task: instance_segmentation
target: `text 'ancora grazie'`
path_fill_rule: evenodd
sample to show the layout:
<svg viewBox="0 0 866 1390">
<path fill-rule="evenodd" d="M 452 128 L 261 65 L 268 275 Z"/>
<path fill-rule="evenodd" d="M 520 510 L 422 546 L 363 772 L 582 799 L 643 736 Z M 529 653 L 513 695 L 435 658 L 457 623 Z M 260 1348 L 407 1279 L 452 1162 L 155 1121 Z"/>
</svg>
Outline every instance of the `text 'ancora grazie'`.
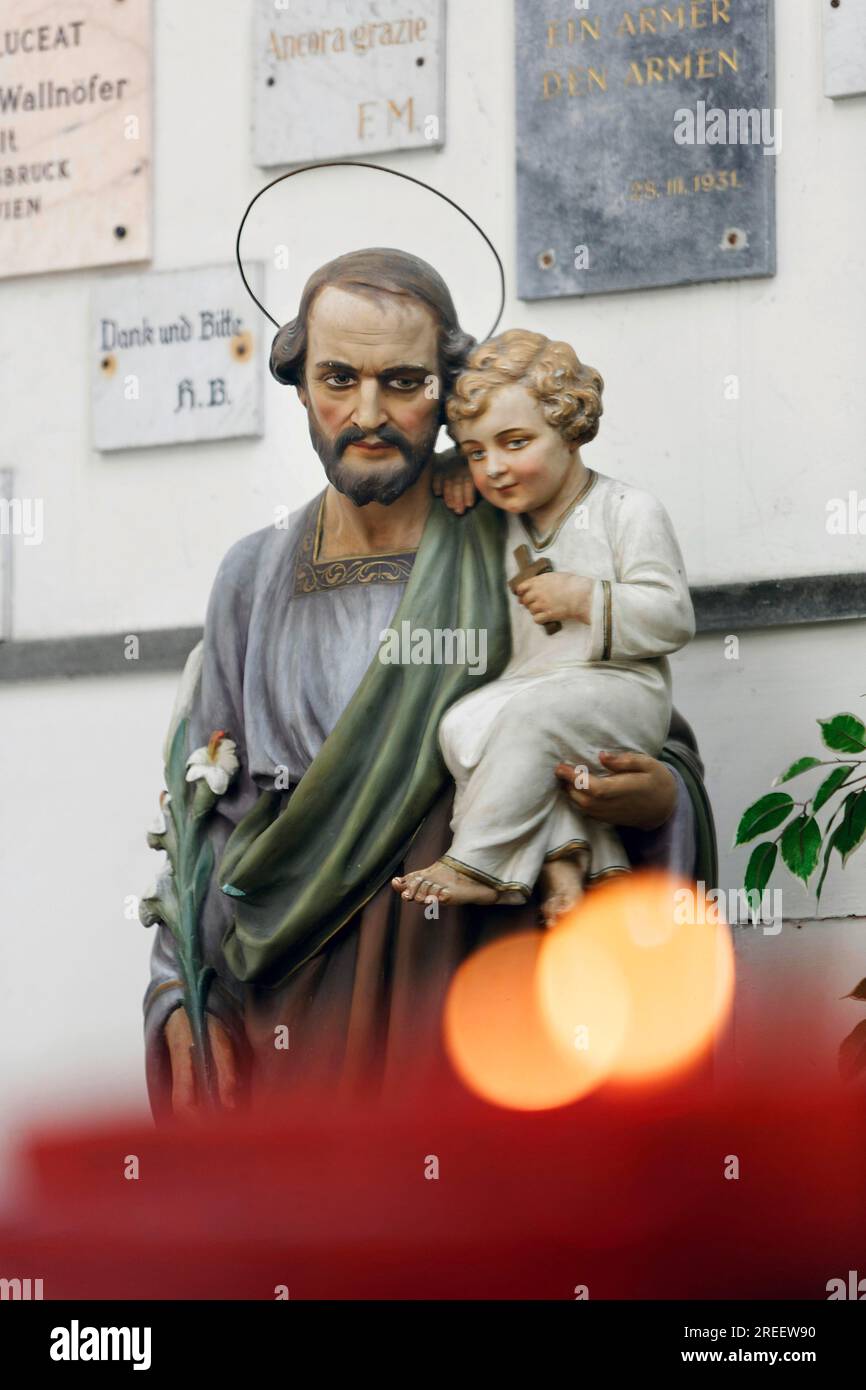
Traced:
<svg viewBox="0 0 866 1390">
<path fill-rule="evenodd" d="M 268 46 L 271 54 L 279 60 L 346 53 L 366 54 L 374 49 L 423 42 L 426 37 L 427 20 L 412 17 L 400 20 L 362 23 L 349 29 L 341 27 L 316 30 L 299 34 L 281 34 L 271 31 Z"/>
</svg>

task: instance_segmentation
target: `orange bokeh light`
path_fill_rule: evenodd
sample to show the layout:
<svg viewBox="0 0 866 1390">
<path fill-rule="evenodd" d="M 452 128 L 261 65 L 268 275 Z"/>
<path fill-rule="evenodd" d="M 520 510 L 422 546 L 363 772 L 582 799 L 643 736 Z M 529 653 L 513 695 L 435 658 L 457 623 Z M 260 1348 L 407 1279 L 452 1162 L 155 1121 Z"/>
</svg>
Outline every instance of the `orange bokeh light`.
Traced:
<svg viewBox="0 0 866 1390">
<path fill-rule="evenodd" d="M 577 909 L 549 932 L 521 932 L 503 938 L 471 955 L 454 975 L 444 1010 L 444 1039 L 453 1067 L 468 1088 L 492 1103 L 519 1110 L 536 1110 L 571 1104 L 609 1080 L 630 1083 L 663 1080 L 688 1067 L 710 1043 L 730 1010 L 734 985 L 734 960 L 730 931 L 690 883 L 653 870 L 620 877 L 589 892 Z"/>
<path fill-rule="evenodd" d="M 586 1024 L 597 1045 L 584 1049 L 573 1036 L 564 1046 L 547 1025 L 537 996 L 536 973 L 543 936 L 541 932 L 523 932 L 508 936 L 478 951 L 462 964 L 449 989 L 444 1018 L 445 1045 L 454 1068 L 468 1088 L 491 1102 L 516 1109 L 535 1110 L 564 1105 L 594 1090 L 615 1060 L 625 1032 L 627 1003 L 624 984 L 606 955 L 590 943 L 582 955 L 586 976 L 578 992 L 581 1008 L 580 1024 Z"/>
<path fill-rule="evenodd" d="M 572 915 L 564 919 L 543 943 L 538 962 L 539 997 L 550 1027 L 561 1043 L 567 1042 L 576 1019 L 575 980 L 581 968 L 581 953 L 592 945 L 605 952 L 627 983 L 630 1010 L 622 1044 L 610 1073 L 614 1079 L 631 1082 L 662 1078 L 688 1067 L 712 1040 L 731 1008 L 734 986 L 734 956 L 729 927 L 716 921 L 716 910 L 692 884 L 657 871 L 645 871 L 613 880 L 590 893 Z"/>
</svg>

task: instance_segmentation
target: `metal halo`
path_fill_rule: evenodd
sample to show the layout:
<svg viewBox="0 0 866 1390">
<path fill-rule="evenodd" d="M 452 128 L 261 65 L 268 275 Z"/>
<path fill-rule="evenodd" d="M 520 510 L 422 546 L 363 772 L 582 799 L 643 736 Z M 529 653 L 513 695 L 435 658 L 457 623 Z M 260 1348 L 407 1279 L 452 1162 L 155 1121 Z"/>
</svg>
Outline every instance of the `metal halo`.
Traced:
<svg viewBox="0 0 866 1390">
<path fill-rule="evenodd" d="M 502 261 L 491 240 L 476 221 L 455 201 L 434 187 L 411 175 L 371 163 L 349 160 L 335 160 L 305 165 L 278 176 L 258 191 L 249 203 L 240 222 L 236 239 L 235 252 L 238 269 L 246 291 L 263 314 L 278 329 L 282 326 L 267 310 L 254 293 L 244 273 L 240 250 L 241 237 L 248 215 L 259 198 L 276 184 L 286 179 L 318 169 L 341 167 L 369 169 L 387 174 L 410 182 L 430 192 L 451 206 L 472 225 L 486 243 L 496 262 L 500 281 L 500 300 L 498 312 L 491 328 L 485 337 L 489 338 L 493 336 L 503 315 L 505 304 L 505 275 Z"/>
</svg>

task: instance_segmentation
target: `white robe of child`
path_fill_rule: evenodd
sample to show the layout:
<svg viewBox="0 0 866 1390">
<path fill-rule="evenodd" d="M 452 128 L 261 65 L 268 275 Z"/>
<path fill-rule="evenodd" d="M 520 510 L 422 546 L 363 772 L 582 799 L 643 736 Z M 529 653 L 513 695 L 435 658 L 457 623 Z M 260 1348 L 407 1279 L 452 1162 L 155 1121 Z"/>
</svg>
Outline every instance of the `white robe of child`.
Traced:
<svg viewBox="0 0 866 1390">
<path fill-rule="evenodd" d="M 589 852 L 589 878 L 629 869 L 628 860 L 615 829 L 581 813 L 568 799 L 553 771 L 562 760 L 604 775 L 599 750 L 628 749 L 658 756 L 668 732 L 671 710 L 671 679 L 666 654 L 683 647 L 695 634 L 694 616 L 681 552 L 667 512 L 650 493 L 591 470 L 583 490 L 550 537 L 537 538 L 524 517 L 508 516 L 506 578 L 517 573 L 516 547 L 527 544 L 532 559 L 549 558 L 555 570 L 592 578 L 591 623 L 565 620 L 559 632 L 550 636 L 513 596 L 511 613 L 512 657 L 500 677 L 455 703 L 440 722 L 440 746 L 456 786 L 451 847 L 445 861 L 500 890 L 504 901 L 521 901 L 530 895 L 546 858 L 565 857 L 581 847 Z"/>
</svg>

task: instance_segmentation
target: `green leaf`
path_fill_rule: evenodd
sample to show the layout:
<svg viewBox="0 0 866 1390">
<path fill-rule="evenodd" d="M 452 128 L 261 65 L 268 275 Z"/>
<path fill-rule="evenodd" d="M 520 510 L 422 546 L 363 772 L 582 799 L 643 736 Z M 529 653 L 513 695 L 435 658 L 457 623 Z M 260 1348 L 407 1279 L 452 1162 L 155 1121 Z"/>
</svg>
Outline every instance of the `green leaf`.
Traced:
<svg viewBox="0 0 866 1390">
<path fill-rule="evenodd" d="M 788 793 L 768 793 L 746 809 L 739 823 L 734 844 L 740 845 L 776 827 L 789 815 L 795 803 Z"/>
<path fill-rule="evenodd" d="M 843 1081 L 851 1081 L 866 1068 L 866 1020 L 862 1020 L 843 1041 L 840 1045 L 838 1059 L 840 1075 Z"/>
<path fill-rule="evenodd" d="M 776 786 L 789 780 L 817 766 L 820 766 L 821 760 L 811 756 L 806 756 L 797 760 L 781 775 L 775 779 L 772 785 Z"/>
<path fill-rule="evenodd" d="M 823 868 L 816 892 L 816 907 L 819 903 L 821 894 L 828 870 L 833 849 L 837 849 L 836 838 L 837 831 L 842 827 L 838 826 L 831 832 L 831 828 L 841 813 L 847 810 L 847 805 L 856 793 L 850 793 L 847 797 L 837 805 L 824 827 L 824 832 L 826 839 L 826 847 Z"/>
<path fill-rule="evenodd" d="M 833 794 L 844 782 L 849 772 L 854 771 L 854 765 L 848 764 L 842 764 L 831 772 L 821 784 L 815 795 L 813 805 L 813 813 L 817 813 L 826 803 Z"/>
<path fill-rule="evenodd" d="M 843 820 L 834 835 L 835 844 L 842 857 L 843 868 L 852 853 L 859 847 L 866 835 L 866 792 L 849 793 L 845 801 L 845 814 Z"/>
<path fill-rule="evenodd" d="M 166 779 L 167 787 L 172 799 L 171 806 L 178 814 L 182 814 L 185 792 L 187 719 L 181 719 L 175 730 L 166 767 Z"/>
<path fill-rule="evenodd" d="M 826 876 L 828 871 L 831 855 L 834 848 L 836 848 L 835 840 L 838 827 L 832 833 L 826 843 L 824 862 L 822 872 L 817 886 L 816 895 L 816 905 L 820 902 L 820 898 Z"/>
<path fill-rule="evenodd" d="M 828 748 L 846 753 L 866 753 L 866 727 L 860 719 L 850 713 L 843 713 L 823 721 L 818 721 L 824 743 Z"/>
<path fill-rule="evenodd" d="M 858 983 L 853 991 L 844 997 L 866 1002 L 866 977 Z"/>
<path fill-rule="evenodd" d="M 785 829 L 782 835 L 780 847 L 783 861 L 790 870 L 805 883 L 816 867 L 822 844 L 821 830 L 814 818 L 801 813 Z"/>
<path fill-rule="evenodd" d="M 744 886 L 747 891 L 756 890 L 760 893 L 764 891 L 776 862 L 778 850 L 776 843 L 767 840 L 758 845 L 751 854 L 745 874 Z"/>
<path fill-rule="evenodd" d="M 191 888 L 195 912 L 197 917 L 206 895 L 213 871 L 214 863 L 214 853 L 209 838 L 205 837 L 200 850 L 194 871 Z"/>
<path fill-rule="evenodd" d="M 209 965 L 205 965 L 199 970 L 197 981 L 197 996 L 200 1009 L 204 1014 L 206 1008 L 211 980 L 215 978 L 216 972 L 213 967 Z"/>
</svg>

